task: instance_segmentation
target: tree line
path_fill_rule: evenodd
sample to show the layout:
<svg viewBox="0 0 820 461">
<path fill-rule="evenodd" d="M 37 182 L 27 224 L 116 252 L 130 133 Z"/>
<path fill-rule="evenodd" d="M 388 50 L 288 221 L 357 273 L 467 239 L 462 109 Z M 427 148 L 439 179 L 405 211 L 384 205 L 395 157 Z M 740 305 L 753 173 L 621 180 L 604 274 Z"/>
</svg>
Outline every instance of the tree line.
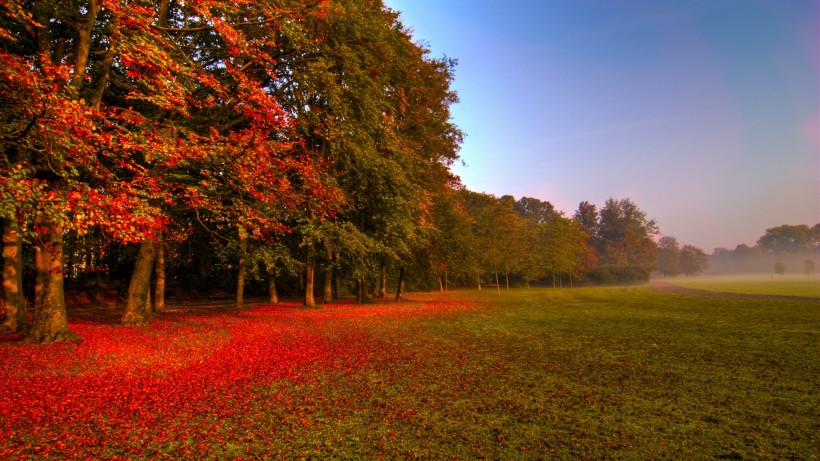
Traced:
<svg viewBox="0 0 820 461">
<path fill-rule="evenodd" d="M 42 343 L 75 339 L 67 324 L 65 292 L 84 291 L 97 300 L 113 289 L 124 295 L 123 325 L 146 325 L 154 312 L 165 310 L 166 296 L 230 295 L 241 308 L 247 291 L 276 303 L 280 295 L 300 296 L 306 306 L 353 294 L 361 303 L 369 298 L 401 297 L 408 284 L 416 288 L 494 285 L 497 290 L 516 282 L 561 285 L 580 281 L 621 282 L 645 280 L 655 267 L 657 226 L 630 199 L 610 199 L 600 208 L 583 201 L 573 217 L 565 217 L 549 203 L 531 198 L 500 197 L 468 191 L 450 171 L 461 144 L 462 133 L 450 120 L 450 106 L 458 101 L 451 87 L 456 60 L 433 57 L 380 0 L 134 1 L 1 0 L 0 5 L 0 134 L 4 156 L 0 168 L 0 215 L 3 233 L 4 331 L 25 331 L 25 342 Z M 31 300 L 33 318 L 28 322 L 26 300 Z"/>
<path fill-rule="evenodd" d="M 767 229 L 764 234 L 758 239 L 755 245 L 739 244 L 734 249 L 716 248 L 709 257 L 710 273 L 721 274 L 756 273 L 800 273 L 808 275 L 815 273 L 820 259 L 820 222 L 812 227 L 804 224 L 798 225 L 782 225 Z"/>
</svg>

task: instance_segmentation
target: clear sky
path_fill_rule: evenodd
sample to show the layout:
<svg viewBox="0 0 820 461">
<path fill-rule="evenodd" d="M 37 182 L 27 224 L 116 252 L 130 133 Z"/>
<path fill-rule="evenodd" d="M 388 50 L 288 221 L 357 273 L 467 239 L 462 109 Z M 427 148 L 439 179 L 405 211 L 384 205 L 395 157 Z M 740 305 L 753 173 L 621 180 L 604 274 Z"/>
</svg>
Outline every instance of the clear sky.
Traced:
<svg viewBox="0 0 820 461">
<path fill-rule="evenodd" d="M 515 0 L 385 0 L 388 7 L 402 12 L 402 23 L 413 30 L 416 41 L 426 43 L 435 58 L 445 55 L 458 59 L 454 87 L 462 101 L 452 109 L 454 122 L 467 134 L 460 154 L 468 166 L 454 168 L 468 189 L 498 195 L 528 196 L 548 200 L 570 217 L 583 199 L 601 207 L 608 198 L 630 198 L 658 224 L 662 233 L 710 252 L 715 248 L 754 243 L 768 228 L 784 224 L 814 224 L 820 221 L 820 0 Z"/>
</svg>

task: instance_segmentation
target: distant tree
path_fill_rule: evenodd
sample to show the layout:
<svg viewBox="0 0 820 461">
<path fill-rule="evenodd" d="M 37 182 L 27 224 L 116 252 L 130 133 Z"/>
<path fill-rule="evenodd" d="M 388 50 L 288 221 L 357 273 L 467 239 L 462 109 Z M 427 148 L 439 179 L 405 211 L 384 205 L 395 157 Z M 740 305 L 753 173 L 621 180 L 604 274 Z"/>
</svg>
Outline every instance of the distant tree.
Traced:
<svg viewBox="0 0 820 461">
<path fill-rule="evenodd" d="M 555 218 L 559 217 L 561 213 L 556 211 L 553 205 L 548 201 L 542 201 L 536 198 L 526 197 L 522 197 L 513 204 L 514 210 L 522 217 L 540 224 L 546 223 Z"/>
<path fill-rule="evenodd" d="M 596 207 L 597 206 L 586 201 L 584 201 L 579 204 L 578 210 L 574 214 L 573 218 L 581 227 L 583 231 L 587 234 L 589 238 L 593 238 L 597 233 L 599 215 Z"/>
<path fill-rule="evenodd" d="M 681 254 L 679 242 L 674 237 L 668 236 L 663 236 L 658 243 L 658 261 L 657 270 L 664 276 L 674 276 L 680 274 L 681 270 Z"/>
<path fill-rule="evenodd" d="M 708 257 L 702 249 L 689 245 L 684 245 L 680 252 L 680 266 L 681 270 L 685 275 L 690 276 L 695 275 L 707 269 L 708 267 Z"/>
<path fill-rule="evenodd" d="M 601 210 L 597 231 L 597 238 L 593 239 L 599 256 L 598 279 L 604 282 L 636 282 L 648 280 L 650 273 L 656 268 L 657 258 L 657 246 L 651 237 L 659 232 L 655 220 L 651 220 L 629 199 L 609 199 Z"/>
<path fill-rule="evenodd" d="M 782 275 L 786 272 L 786 268 L 785 264 L 781 261 L 777 261 L 773 268 L 775 274 Z"/>
<path fill-rule="evenodd" d="M 802 251 L 809 249 L 817 245 L 818 239 L 815 230 L 806 225 L 783 225 L 767 229 L 764 235 L 757 242 L 760 247 L 766 251 L 776 253 L 786 253 Z"/>
<path fill-rule="evenodd" d="M 803 270 L 804 274 L 808 275 L 813 274 L 816 268 L 816 265 L 814 261 L 809 259 L 805 259 L 803 263 Z"/>
</svg>

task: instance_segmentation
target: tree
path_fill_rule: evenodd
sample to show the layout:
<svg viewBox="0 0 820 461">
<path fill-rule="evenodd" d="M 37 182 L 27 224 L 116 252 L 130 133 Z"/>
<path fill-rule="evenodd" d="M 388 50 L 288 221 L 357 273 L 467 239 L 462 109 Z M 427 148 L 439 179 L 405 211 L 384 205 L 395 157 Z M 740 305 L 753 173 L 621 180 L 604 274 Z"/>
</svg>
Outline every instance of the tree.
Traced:
<svg viewBox="0 0 820 461">
<path fill-rule="evenodd" d="M 22 288 L 22 237 L 14 222 L 6 221 L 4 225 L 2 237 L 3 251 L 2 249 L 3 264 L 2 275 L 4 317 L 0 326 L 0 332 L 4 333 L 21 331 L 26 327 L 27 321 L 24 298 Z"/>
<path fill-rule="evenodd" d="M 708 257 L 704 251 L 691 245 L 684 245 L 680 252 L 680 268 L 683 273 L 688 276 L 693 276 L 709 268 Z"/>
<path fill-rule="evenodd" d="M 599 221 L 599 217 L 596 205 L 590 203 L 586 201 L 580 203 L 573 217 L 573 218 L 581 227 L 590 239 L 594 239 L 597 235 Z"/>
<path fill-rule="evenodd" d="M 335 182 L 344 195 L 344 204 L 333 220 L 342 228 L 351 223 L 359 231 L 339 233 L 350 238 L 350 242 L 338 242 L 338 250 L 346 252 L 343 265 L 361 286 L 372 277 L 371 269 L 378 272 L 378 279 L 385 280 L 388 265 L 408 264 L 415 250 L 426 246 L 433 200 L 450 178 L 447 167 L 456 157 L 462 133 L 450 122 L 449 105 L 457 100 L 450 88 L 453 60 L 429 59 L 427 50 L 416 45 L 398 20 L 398 15 L 377 2 L 339 0 L 326 3 L 327 15 L 306 17 L 296 27 L 283 30 L 279 40 L 282 49 L 277 62 L 277 89 L 285 111 L 293 116 L 296 136 L 304 146 L 328 164 Z M 303 235 L 320 223 L 306 224 Z M 350 254 L 353 247 L 365 253 Z M 342 268 L 333 265 L 338 277 Z"/>
<path fill-rule="evenodd" d="M 668 236 L 663 236 L 658 243 L 658 257 L 657 270 L 664 276 L 674 276 L 680 274 L 682 266 L 680 245 L 674 237 Z"/>
<path fill-rule="evenodd" d="M 766 251 L 777 253 L 793 253 L 809 249 L 817 246 L 819 240 L 812 228 L 806 225 L 782 225 L 773 228 L 767 229 L 765 233 L 758 241 L 758 245 Z"/>
<path fill-rule="evenodd" d="M 588 249 L 585 241 L 586 235 L 581 229 L 577 222 L 560 216 L 541 226 L 545 236 L 543 240 L 544 244 L 538 251 L 544 254 L 544 260 L 546 273 L 552 276 L 553 287 L 556 288 L 556 276 L 558 285 L 563 286 L 563 275 L 568 275 L 571 284 L 573 279 L 587 263 Z"/>
<path fill-rule="evenodd" d="M 647 219 L 646 215 L 629 199 L 609 199 L 601 210 L 597 230 L 597 237 L 594 241 L 599 258 L 598 279 L 602 281 L 628 282 L 645 281 L 656 267 L 657 245 L 651 238 L 659 232 L 654 220 Z"/>
<path fill-rule="evenodd" d="M 783 262 L 778 260 L 775 264 L 773 268 L 774 273 L 778 275 L 782 275 L 784 274 L 786 270 L 786 266 Z"/>
<path fill-rule="evenodd" d="M 97 226 L 113 239 L 144 245 L 140 265 L 152 266 L 151 249 L 162 227 L 168 225 L 167 204 L 183 202 L 192 209 L 208 211 L 224 224 L 247 231 L 251 237 L 281 225 L 282 214 L 301 209 L 320 216 L 334 207 L 334 192 L 321 179 L 322 165 L 290 135 L 291 121 L 274 96 L 278 49 L 275 39 L 286 23 L 324 14 L 318 4 L 286 9 L 276 2 L 161 2 L 157 9 L 145 4 L 92 1 L 72 4 L 52 0 L 22 4 L 4 3 L 0 25 L 0 98 L 0 129 L 6 161 L 0 168 L 0 197 L 28 197 L 12 206 L 3 202 L 2 217 L 15 218 L 26 236 L 51 247 L 41 253 L 39 275 L 48 292 L 62 291 L 60 268 L 62 230 L 84 233 Z M 123 318 L 126 323 L 144 323 L 150 272 L 139 268 Z M 36 322 L 29 336 L 46 342 L 60 339 L 67 326 L 50 321 Z M 59 295 L 35 304 L 35 318 L 62 319 Z"/>
<path fill-rule="evenodd" d="M 542 201 L 536 198 L 526 197 L 522 197 L 514 203 L 513 207 L 516 212 L 522 217 L 539 224 L 543 224 L 562 215 L 556 211 L 553 205 L 548 201 Z"/>
</svg>

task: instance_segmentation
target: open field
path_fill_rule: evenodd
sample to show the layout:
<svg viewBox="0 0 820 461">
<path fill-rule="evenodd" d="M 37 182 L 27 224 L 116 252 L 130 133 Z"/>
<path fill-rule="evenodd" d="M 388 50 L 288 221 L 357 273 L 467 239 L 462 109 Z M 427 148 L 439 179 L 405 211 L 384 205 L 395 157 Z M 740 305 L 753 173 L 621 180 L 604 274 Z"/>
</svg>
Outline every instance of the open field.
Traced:
<svg viewBox="0 0 820 461">
<path fill-rule="evenodd" d="M 128 458 L 235 459 L 818 459 L 820 422 L 820 312 L 814 302 L 726 299 L 666 294 L 646 287 L 518 290 L 498 296 L 493 292 L 456 292 L 449 295 L 411 294 L 413 301 L 360 306 L 344 303 L 313 309 L 285 306 L 162 315 L 147 329 L 122 328 L 88 315 L 74 316 L 70 327 L 84 338 L 81 343 L 34 347 L 0 340 L 0 459 Z"/>
<path fill-rule="evenodd" d="M 680 277 L 665 279 L 660 279 L 684 288 L 729 293 L 764 295 L 813 297 L 820 298 L 820 278 L 817 274 L 811 275 L 804 275 L 753 275 Z"/>
</svg>

